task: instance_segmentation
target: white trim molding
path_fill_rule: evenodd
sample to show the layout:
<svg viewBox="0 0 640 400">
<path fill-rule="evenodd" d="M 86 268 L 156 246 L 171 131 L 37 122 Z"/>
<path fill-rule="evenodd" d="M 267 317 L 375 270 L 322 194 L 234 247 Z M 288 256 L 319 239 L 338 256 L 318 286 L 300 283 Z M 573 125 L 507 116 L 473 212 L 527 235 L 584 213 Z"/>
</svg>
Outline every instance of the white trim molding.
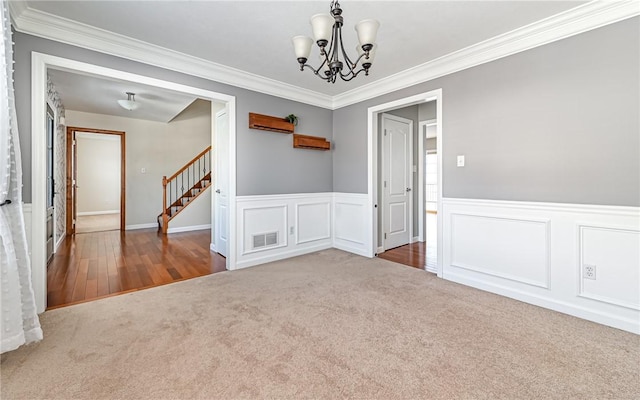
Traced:
<svg viewBox="0 0 640 400">
<path fill-rule="evenodd" d="M 142 224 L 137 224 L 127 225 L 125 226 L 125 230 L 134 230 L 145 229 L 156 228 L 158 227 L 158 223 L 146 223 Z"/>
<path fill-rule="evenodd" d="M 211 228 L 211 224 L 205 224 L 201 225 L 197 225 L 178 227 L 168 228 L 167 233 L 168 234 L 184 232 L 196 231 L 201 230 L 210 230 Z"/>
<path fill-rule="evenodd" d="M 640 207 L 629 207 L 489 200 L 443 198 L 441 208 L 444 220 L 443 278 L 575 316 L 635 333 L 640 334 Z M 595 276 L 586 277 L 583 271 L 587 267 L 595 269 Z"/>
<path fill-rule="evenodd" d="M 251 73 L 142 41 L 92 26 L 28 7 L 28 2 L 11 2 L 9 6 L 14 28 L 20 32 L 135 61 L 234 86 L 325 108 L 331 108 L 332 104 L 331 96 Z"/>
<path fill-rule="evenodd" d="M 337 109 L 447 75 L 563 39 L 635 16 L 640 15 L 640 8 L 636 1 L 593 1 L 497 36 L 392 75 L 364 85 L 333 97 L 333 108 Z"/>
<path fill-rule="evenodd" d="M 31 8 L 24 1 L 10 1 L 9 6 L 13 26 L 17 31 L 171 70 L 275 96 L 330 109 L 337 109 L 420 83 L 569 37 L 632 17 L 640 15 L 640 9 L 636 0 L 620 1 L 593 1 L 481 42 L 335 96 L 320 93 L 168 49 Z"/>
<path fill-rule="evenodd" d="M 95 211 L 77 212 L 76 215 L 79 216 L 85 216 L 102 215 L 119 214 L 121 210 L 107 210 L 105 211 Z"/>
</svg>

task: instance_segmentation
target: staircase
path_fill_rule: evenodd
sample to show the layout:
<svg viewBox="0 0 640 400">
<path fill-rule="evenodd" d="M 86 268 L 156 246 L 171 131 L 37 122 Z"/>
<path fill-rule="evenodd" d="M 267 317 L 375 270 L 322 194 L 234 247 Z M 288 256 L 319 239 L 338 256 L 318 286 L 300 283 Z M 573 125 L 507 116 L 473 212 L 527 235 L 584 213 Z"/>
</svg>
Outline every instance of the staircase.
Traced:
<svg viewBox="0 0 640 400">
<path fill-rule="evenodd" d="M 166 235 L 168 228 L 169 222 L 179 214 L 184 209 L 197 197 L 201 194 L 212 184 L 211 151 L 211 146 L 209 146 L 170 177 L 164 176 L 162 181 L 163 189 L 163 211 L 157 218 L 159 230 Z"/>
</svg>

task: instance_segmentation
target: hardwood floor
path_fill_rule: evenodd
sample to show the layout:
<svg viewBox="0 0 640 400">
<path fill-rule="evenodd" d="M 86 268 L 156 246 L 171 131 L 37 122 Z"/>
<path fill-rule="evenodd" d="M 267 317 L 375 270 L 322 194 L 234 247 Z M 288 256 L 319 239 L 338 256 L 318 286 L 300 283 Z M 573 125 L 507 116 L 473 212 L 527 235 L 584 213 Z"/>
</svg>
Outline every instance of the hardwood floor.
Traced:
<svg viewBox="0 0 640 400">
<path fill-rule="evenodd" d="M 207 230 L 164 235 L 153 229 L 126 231 L 112 231 L 77 234 L 66 238 L 53 258 L 47 272 L 48 290 L 47 303 L 49 309 L 156 286 L 205 275 L 226 270 L 224 257 L 210 251 L 211 232 Z"/>
<path fill-rule="evenodd" d="M 416 243 L 409 244 L 392 249 L 386 250 L 385 252 L 378 254 L 378 257 L 391 261 L 420 269 L 424 269 L 425 263 L 426 246 L 424 242 L 414 242 Z"/>
</svg>

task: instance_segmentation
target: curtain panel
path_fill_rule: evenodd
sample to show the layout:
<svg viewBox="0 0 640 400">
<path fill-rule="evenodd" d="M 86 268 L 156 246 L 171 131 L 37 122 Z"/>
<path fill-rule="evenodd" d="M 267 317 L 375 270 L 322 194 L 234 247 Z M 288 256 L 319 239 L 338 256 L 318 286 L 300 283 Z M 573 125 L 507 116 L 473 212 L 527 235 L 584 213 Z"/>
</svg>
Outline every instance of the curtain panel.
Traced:
<svg viewBox="0 0 640 400">
<path fill-rule="evenodd" d="M 22 204 L 22 173 L 20 149 L 14 98 L 13 75 L 12 34 L 9 20 L 8 3 L 3 0 L 0 9 L 0 21 L 2 30 L 0 79 L 0 301 L 0 329 L 0 353 L 13 350 L 24 344 L 42 339 L 42 332 L 36 310 L 35 299 L 31 278 L 31 267 L 27 245 Z"/>
</svg>

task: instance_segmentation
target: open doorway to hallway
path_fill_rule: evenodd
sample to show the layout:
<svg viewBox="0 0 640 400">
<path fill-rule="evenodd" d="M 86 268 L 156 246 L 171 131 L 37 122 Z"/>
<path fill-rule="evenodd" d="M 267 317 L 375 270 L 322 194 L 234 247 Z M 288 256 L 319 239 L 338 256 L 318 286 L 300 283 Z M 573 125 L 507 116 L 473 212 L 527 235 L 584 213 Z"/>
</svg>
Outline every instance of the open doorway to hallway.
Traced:
<svg viewBox="0 0 640 400">
<path fill-rule="evenodd" d="M 126 190 L 121 197 L 127 204 L 126 221 L 120 224 L 124 231 L 99 232 L 68 236 L 57 253 L 62 264 L 76 269 L 56 268 L 56 259 L 47 271 L 45 260 L 45 196 L 39 188 L 45 188 L 46 172 L 44 165 L 34 164 L 32 171 L 32 277 L 38 313 L 48 308 L 47 300 L 55 293 L 72 291 L 71 302 L 105 295 L 104 279 L 96 281 L 95 274 L 105 273 L 100 267 L 106 253 L 117 255 L 108 270 L 109 295 L 113 294 L 111 286 L 120 291 L 136 290 L 165 282 L 183 279 L 234 265 L 235 228 L 229 215 L 235 214 L 235 97 L 206 90 L 33 52 L 32 75 L 33 98 L 32 119 L 44 118 L 45 83 L 51 74 L 62 99 L 76 98 L 77 102 L 67 101 L 66 117 L 59 121 L 60 125 L 91 127 L 127 131 Z M 192 147 L 200 143 L 198 151 L 207 146 L 228 154 L 228 163 L 215 171 L 214 186 L 219 174 L 228 174 L 228 206 L 224 218 L 230 252 L 227 259 L 212 252 L 213 217 L 211 213 L 216 197 L 211 195 L 215 187 L 191 203 L 187 210 L 180 215 L 183 225 L 174 220 L 174 232 L 167 235 L 158 235 L 156 218 L 162 207 L 162 174 L 170 175 L 195 154 Z M 211 116 L 221 108 L 226 109 L 229 117 L 226 149 L 216 145 L 217 136 L 212 128 Z M 44 124 L 33 122 L 32 127 L 32 159 L 38 160 L 46 146 Z M 177 261 L 185 259 L 182 255 L 176 256 L 175 246 L 183 247 L 194 256 L 208 262 L 206 271 L 188 266 L 181 271 Z M 126 96 L 122 86 L 148 92 L 135 98 L 136 103 L 144 101 L 137 115 L 117 101 Z M 135 255 L 130 246 L 127 254 L 120 252 L 128 236 L 140 238 L 132 247 L 144 247 L 147 253 Z M 203 238 L 199 245 L 174 239 L 194 231 Z M 95 85 L 111 90 L 98 96 Z M 168 115 L 168 119 L 157 121 L 148 118 Z M 85 90 L 88 86 L 78 84 L 79 78 L 95 90 Z M 88 240 L 89 246 L 80 246 L 81 237 Z M 171 135 L 169 123 L 179 132 Z M 154 278 L 154 273 L 162 275 L 167 279 Z M 156 235 L 155 242 L 145 235 Z M 218 262 L 212 264 L 211 260 L 219 257 Z M 99 109 L 84 109 L 90 105 Z M 133 255 L 132 259 L 125 260 L 127 255 Z M 77 96 L 70 96 L 75 89 Z M 151 279 L 145 279 L 145 272 Z"/>
<path fill-rule="evenodd" d="M 438 271 L 438 223 L 439 173 L 438 134 L 439 128 L 437 99 L 425 99 L 387 108 L 377 114 L 377 171 L 377 253 L 378 257 L 435 273 Z"/>
</svg>

